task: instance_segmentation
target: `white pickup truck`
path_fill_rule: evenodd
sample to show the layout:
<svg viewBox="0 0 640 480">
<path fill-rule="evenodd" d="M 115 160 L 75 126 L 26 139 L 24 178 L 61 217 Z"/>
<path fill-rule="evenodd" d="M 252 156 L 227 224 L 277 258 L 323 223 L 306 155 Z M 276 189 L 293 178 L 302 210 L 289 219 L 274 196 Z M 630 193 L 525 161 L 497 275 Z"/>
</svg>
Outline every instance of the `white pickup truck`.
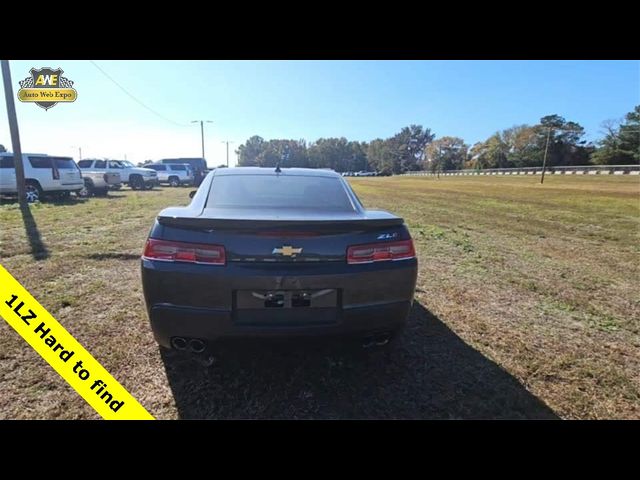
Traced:
<svg viewBox="0 0 640 480">
<path fill-rule="evenodd" d="M 124 160 L 87 159 L 78 161 L 78 166 L 83 173 L 85 170 L 90 171 L 106 173 L 119 173 L 121 182 L 126 184 L 135 190 L 151 189 L 158 184 L 157 172 L 151 169 L 135 167 L 131 162 Z"/>
<path fill-rule="evenodd" d="M 81 173 L 84 183 L 84 188 L 77 192 L 78 196 L 82 197 L 99 196 L 106 196 L 110 188 L 118 188 L 121 184 L 121 178 L 119 172 L 108 172 L 106 173 L 102 170 L 82 169 Z"/>
</svg>

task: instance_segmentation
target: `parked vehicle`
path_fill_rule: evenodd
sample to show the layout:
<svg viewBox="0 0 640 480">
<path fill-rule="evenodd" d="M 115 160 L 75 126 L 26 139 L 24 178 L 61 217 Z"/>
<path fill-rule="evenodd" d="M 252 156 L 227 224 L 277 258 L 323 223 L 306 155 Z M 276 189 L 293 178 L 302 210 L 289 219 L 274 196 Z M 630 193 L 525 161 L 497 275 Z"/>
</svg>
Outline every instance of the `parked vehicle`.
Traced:
<svg viewBox="0 0 640 480">
<path fill-rule="evenodd" d="M 159 185 L 157 174 L 154 170 L 147 168 L 143 168 L 137 167 L 130 162 L 125 160 L 84 159 L 78 162 L 78 165 L 82 171 L 87 170 L 92 170 L 107 173 L 119 173 L 122 183 L 126 184 L 135 190 L 152 189 L 154 185 Z"/>
<path fill-rule="evenodd" d="M 85 169 L 81 171 L 84 183 L 84 188 L 78 192 L 78 196 L 82 197 L 97 196 L 107 196 L 109 189 L 116 187 L 118 188 L 121 184 L 120 172 L 106 172 L 100 170 Z"/>
<path fill-rule="evenodd" d="M 207 176 L 187 207 L 173 207 L 161 210 L 152 227 L 141 260 L 143 290 L 152 330 L 157 341 L 163 347 L 202 353 L 216 340 L 234 337 L 339 335 L 356 337 L 365 346 L 386 344 L 404 325 L 413 301 L 417 272 L 417 261 L 411 236 L 402 218 L 385 211 L 365 209 L 345 179 L 335 172 L 315 169 L 242 167 L 217 169 Z"/>
<path fill-rule="evenodd" d="M 72 192 L 79 192 L 84 186 L 80 170 L 71 157 L 51 156 L 44 154 L 38 154 L 24 153 L 22 157 L 25 178 L 26 196 L 28 202 L 34 202 L 40 200 L 45 195 L 53 195 L 59 197 L 66 197 Z M 16 176 L 13 153 L 4 152 L 0 154 L 0 194 L 17 194 Z"/>
<path fill-rule="evenodd" d="M 201 184 L 208 172 L 206 160 L 203 158 L 170 158 L 168 159 L 163 159 L 154 163 L 163 164 L 187 164 L 190 166 L 194 176 L 194 185 L 198 186 Z"/>
<path fill-rule="evenodd" d="M 155 170 L 157 173 L 159 183 L 167 183 L 173 187 L 177 187 L 181 185 L 194 185 L 194 177 L 193 172 L 188 164 L 149 164 L 144 168 L 149 168 Z"/>
</svg>

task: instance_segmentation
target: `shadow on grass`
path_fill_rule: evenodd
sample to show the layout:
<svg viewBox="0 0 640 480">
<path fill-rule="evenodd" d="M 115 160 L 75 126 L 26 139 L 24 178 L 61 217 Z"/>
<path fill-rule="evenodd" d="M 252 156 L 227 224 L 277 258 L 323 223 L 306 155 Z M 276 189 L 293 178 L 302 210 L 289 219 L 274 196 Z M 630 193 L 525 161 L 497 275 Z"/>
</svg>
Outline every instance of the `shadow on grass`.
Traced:
<svg viewBox="0 0 640 480">
<path fill-rule="evenodd" d="M 112 259 L 123 260 L 140 260 L 141 256 L 141 253 L 136 254 L 122 253 L 112 252 L 114 253 L 106 252 L 104 253 L 95 253 L 83 255 L 84 258 L 95 260 L 108 260 Z"/>
<path fill-rule="evenodd" d="M 43 200 L 49 205 L 57 206 L 71 206 L 81 204 L 98 198 L 113 199 L 126 198 L 126 195 L 113 195 L 109 193 L 108 195 L 96 195 L 89 197 L 85 197 L 71 196 L 64 198 L 48 197 Z"/>
<path fill-rule="evenodd" d="M 31 251 L 31 254 L 35 260 L 43 260 L 49 258 L 49 252 L 46 246 L 43 242 L 35 220 L 28 205 L 24 207 L 20 207 L 20 209 Z"/>
<path fill-rule="evenodd" d="M 189 419 L 454 419 L 556 419 L 554 412 L 501 367 L 467 344 L 427 309 L 416 302 L 412 310 L 407 328 L 398 340 L 384 350 L 369 352 L 325 342 L 244 344 L 240 346 L 221 346 L 218 366 L 207 370 L 176 352 L 160 350 L 180 418 Z"/>
</svg>

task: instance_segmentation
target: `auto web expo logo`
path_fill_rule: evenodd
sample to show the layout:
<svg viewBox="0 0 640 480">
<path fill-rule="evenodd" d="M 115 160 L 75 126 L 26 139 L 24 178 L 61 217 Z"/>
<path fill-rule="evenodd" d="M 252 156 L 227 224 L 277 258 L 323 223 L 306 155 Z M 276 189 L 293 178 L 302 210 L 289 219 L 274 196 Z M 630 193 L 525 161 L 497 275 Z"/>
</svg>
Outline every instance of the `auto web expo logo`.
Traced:
<svg viewBox="0 0 640 480">
<path fill-rule="evenodd" d="M 73 86 L 74 82 L 65 77 L 62 77 L 63 70 L 45 67 L 39 69 L 33 68 L 30 70 L 31 76 L 19 82 L 21 88 L 17 95 L 19 100 L 23 102 L 31 102 L 47 110 L 60 102 L 67 103 L 74 102 L 77 98 L 77 93 Z"/>
</svg>

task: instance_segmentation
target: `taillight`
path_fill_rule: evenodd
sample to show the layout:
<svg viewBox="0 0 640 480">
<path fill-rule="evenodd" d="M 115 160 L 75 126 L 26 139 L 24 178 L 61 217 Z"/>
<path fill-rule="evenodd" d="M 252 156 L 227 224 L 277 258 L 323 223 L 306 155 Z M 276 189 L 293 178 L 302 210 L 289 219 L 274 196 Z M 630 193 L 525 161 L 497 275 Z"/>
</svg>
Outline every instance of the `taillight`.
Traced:
<svg viewBox="0 0 640 480">
<path fill-rule="evenodd" d="M 415 251 L 412 239 L 410 239 L 396 242 L 365 244 L 350 246 L 347 250 L 347 264 L 369 263 L 383 261 L 393 261 L 415 258 Z"/>
<path fill-rule="evenodd" d="M 143 258 L 155 260 L 179 262 L 198 263 L 216 265 L 225 265 L 225 250 L 223 246 L 218 245 L 200 244 L 152 239 L 147 240 L 144 252 Z"/>
</svg>

